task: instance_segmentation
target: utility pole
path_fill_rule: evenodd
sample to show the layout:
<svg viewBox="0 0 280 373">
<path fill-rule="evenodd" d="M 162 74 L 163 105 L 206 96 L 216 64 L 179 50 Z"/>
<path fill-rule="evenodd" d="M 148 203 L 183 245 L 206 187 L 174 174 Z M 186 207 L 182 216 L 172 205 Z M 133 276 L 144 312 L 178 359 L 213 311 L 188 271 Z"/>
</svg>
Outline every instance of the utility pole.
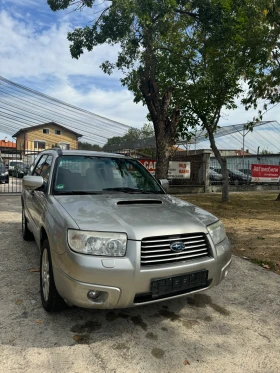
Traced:
<svg viewBox="0 0 280 373">
<path fill-rule="evenodd" d="M 238 130 L 238 131 L 241 135 L 243 139 L 242 146 L 243 146 L 242 151 L 243 151 L 242 160 L 242 168 L 244 171 L 245 167 L 245 161 L 244 157 L 245 149 L 245 137 L 250 131 L 249 129 L 245 134 L 245 125 L 243 125 L 243 130 L 242 132 Z"/>
</svg>

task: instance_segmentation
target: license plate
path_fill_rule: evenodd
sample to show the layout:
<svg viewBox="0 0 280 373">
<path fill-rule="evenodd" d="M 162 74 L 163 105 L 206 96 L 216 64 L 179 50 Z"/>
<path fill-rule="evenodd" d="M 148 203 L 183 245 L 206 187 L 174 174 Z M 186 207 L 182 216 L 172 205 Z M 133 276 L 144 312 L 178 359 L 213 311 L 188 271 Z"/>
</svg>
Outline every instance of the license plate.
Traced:
<svg viewBox="0 0 280 373">
<path fill-rule="evenodd" d="M 158 279 L 153 280 L 151 283 L 151 287 L 152 297 L 156 298 L 163 295 L 175 293 L 187 290 L 193 290 L 198 288 L 207 287 L 208 283 L 208 270 L 204 270 L 182 275 Z"/>
</svg>

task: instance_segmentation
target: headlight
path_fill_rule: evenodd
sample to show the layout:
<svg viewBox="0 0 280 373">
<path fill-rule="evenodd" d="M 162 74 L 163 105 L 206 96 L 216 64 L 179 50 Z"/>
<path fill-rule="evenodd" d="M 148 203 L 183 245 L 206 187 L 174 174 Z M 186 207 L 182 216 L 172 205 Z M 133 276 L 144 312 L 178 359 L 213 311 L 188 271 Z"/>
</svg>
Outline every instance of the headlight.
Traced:
<svg viewBox="0 0 280 373">
<path fill-rule="evenodd" d="M 222 222 L 220 221 L 219 221 L 215 223 L 207 227 L 207 228 L 212 239 L 215 245 L 223 241 L 226 237 L 226 233 L 225 228 Z"/>
<path fill-rule="evenodd" d="M 8 171 L 7 171 L 3 174 L 8 175 Z"/>
<path fill-rule="evenodd" d="M 127 240 L 127 235 L 124 233 L 98 232 L 74 230 L 68 229 L 68 242 L 71 249 L 76 252 L 83 254 L 93 255 L 100 256 L 105 256 L 120 257 L 124 256 L 126 252 Z"/>
</svg>

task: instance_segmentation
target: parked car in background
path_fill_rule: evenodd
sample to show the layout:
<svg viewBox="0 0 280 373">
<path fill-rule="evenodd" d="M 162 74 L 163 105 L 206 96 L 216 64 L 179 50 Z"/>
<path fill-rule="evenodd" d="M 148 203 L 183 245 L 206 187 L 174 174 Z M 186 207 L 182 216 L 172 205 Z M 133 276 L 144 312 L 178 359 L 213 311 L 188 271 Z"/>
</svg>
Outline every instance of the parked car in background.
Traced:
<svg viewBox="0 0 280 373">
<path fill-rule="evenodd" d="M 239 169 L 237 170 L 245 174 L 246 175 L 247 175 L 251 176 L 252 174 L 252 173 L 251 169 Z"/>
<path fill-rule="evenodd" d="M 9 160 L 8 163 L 8 171 L 10 176 L 12 176 L 14 168 L 17 164 L 23 163 L 23 161 L 21 160 Z"/>
<path fill-rule="evenodd" d="M 237 170 L 227 169 L 228 171 L 229 179 L 229 183 L 232 184 L 236 185 L 243 184 L 250 184 L 251 180 L 251 176 L 245 174 Z M 212 168 L 214 171 L 222 175 L 222 171 L 221 168 Z"/>
<path fill-rule="evenodd" d="M 217 285 L 226 277 L 231 261 L 230 245 L 223 225 L 218 218 L 206 211 L 192 204 L 165 193 L 162 187 L 164 180 L 157 181 L 140 162 L 127 156 L 99 152 L 50 149 L 42 152 L 36 159 L 30 170 L 31 175 L 23 177 L 22 206 L 22 234 L 25 241 L 34 237 L 40 251 L 40 289 L 43 308 L 49 312 L 57 310 L 68 304 L 88 308 L 101 308 L 108 309 L 133 307 L 175 298 L 205 290 Z"/>
<path fill-rule="evenodd" d="M 9 174 L 5 164 L 2 162 L 0 162 L 0 182 L 3 183 L 9 183 Z"/>
<path fill-rule="evenodd" d="M 18 163 L 18 164 L 14 166 L 14 168 L 12 172 L 12 176 L 16 177 L 17 178 L 22 178 L 26 175 L 28 174 L 29 169 L 29 165 L 28 165 L 24 163 Z"/>
<path fill-rule="evenodd" d="M 213 184 L 221 184 L 222 182 L 222 175 L 218 173 L 211 168 L 209 170 L 209 175 L 210 183 Z"/>
</svg>

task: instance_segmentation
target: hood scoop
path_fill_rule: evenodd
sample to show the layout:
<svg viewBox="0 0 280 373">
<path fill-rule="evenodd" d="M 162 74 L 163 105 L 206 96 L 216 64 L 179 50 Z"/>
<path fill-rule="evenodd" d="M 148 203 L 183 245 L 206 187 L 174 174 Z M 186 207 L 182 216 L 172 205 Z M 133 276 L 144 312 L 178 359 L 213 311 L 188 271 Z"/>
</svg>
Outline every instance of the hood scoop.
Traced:
<svg viewBox="0 0 280 373">
<path fill-rule="evenodd" d="M 134 200 L 122 200 L 117 202 L 117 205 L 157 205 L 162 204 L 162 202 L 161 200 L 151 199 L 136 199 Z"/>
</svg>

